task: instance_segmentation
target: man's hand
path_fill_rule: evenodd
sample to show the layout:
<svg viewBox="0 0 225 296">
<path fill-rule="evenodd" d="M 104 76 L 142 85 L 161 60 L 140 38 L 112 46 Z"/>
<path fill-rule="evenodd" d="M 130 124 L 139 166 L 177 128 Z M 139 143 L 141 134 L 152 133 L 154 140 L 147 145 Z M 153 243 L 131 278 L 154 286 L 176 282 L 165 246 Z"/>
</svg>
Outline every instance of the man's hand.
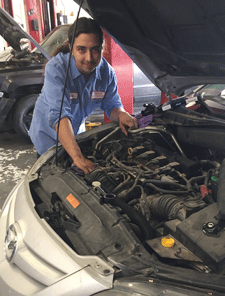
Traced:
<svg viewBox="0 0 225 296">
<path fill-rule="evenodd" d="M 120 112 L 119 115 L 119 124 L 122 131 L 126 136 L 127 134 L 127 133 L 126 127 L 129 127 L 129 129 L 137 129 L 138 127 L 138 123 L 137 119 L 133 117 L 126 112 Z"/>
<path fill-rule="evenodd" d="M 61 143 L 67 152 L 71 157 L 73 160 L 73 164 L 83 171 L 86 175 L 94 169 L 94 163 L 84 157 L 76 141 L 72 126 L 70 120 L 66 117 L 61 119 L 59 127 L 59 139 Z M 55 127 L 56 133 L 58 126 L 58 122 Z"/>
<path fill-rule="evenodd" d="M 122 108 L 117 108 L 113 109 L 110 115 L 110 119 L 115 122 L 118 122 L 120 126 L 121 129 L 126 136 L 127 134 L 126 126 L 127 127 L 129 127 L 129 129 L 137 129 L 138 127 L 138 123 L 137 119 L 133 117 Z"/>
<path fill-rule="evenodd" d="M 94 168 L 94 163 L 87 159 L 81 154 L 83 153 L 80 153 L 80 155 L 74 158 L 73 159 L 73 164 L 80 169 L 86 174 L 87 174 L 93 170 Z"/>
</svg>

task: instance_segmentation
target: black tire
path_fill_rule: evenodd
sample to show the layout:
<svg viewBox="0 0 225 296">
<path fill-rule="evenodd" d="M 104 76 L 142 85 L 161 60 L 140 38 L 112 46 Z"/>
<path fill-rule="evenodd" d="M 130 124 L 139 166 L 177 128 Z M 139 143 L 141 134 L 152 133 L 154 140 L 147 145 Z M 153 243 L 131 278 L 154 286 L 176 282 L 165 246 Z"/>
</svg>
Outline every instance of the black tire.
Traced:
<svg viewBox="0 0 225 296">
<path fill-rule="evenodd" d="M 30 140 L 28 133 L 30 126 L 33 114 L 33 110 L 37 99 L 38 98 L 38 94 L 32 94 L 24 97 L 19 100 L 16 104 L 13 110 L 13 127 L 19 136 L 24 139 L 29 140 Z"/>
</svg>

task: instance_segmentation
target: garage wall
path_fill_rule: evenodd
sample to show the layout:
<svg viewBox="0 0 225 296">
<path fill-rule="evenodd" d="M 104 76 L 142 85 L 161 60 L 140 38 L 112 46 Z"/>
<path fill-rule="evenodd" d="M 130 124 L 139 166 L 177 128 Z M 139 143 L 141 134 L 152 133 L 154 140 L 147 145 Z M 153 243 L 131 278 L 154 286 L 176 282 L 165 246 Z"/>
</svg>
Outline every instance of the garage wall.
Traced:
<svg viewBox="0 0 225 296">
<path fill-rule="evenodd" d="M 23 30 L 27 30 L 26 25 L 25 13 L 24 4 L 24 0 L 15 0 L 11 3 L 13 3 L 13 7 L 14 19 L 25 29 Z"/>
<path fill-rule="evenodd" d="M 77 16 L 78 8 L 79 10 L 79 5 L 77 4 L 72 0 L 57 0 L 56 3 L 56 11 L 57 13 L 61 13 L 67 16 L 68 20 L 68 23 L 73 23 Z M 82 17 L 83 16 L 90 17 L 82 8 L 80 16 Z"/>
<path fill-rule="evenodd" d="M 73 0 L 55 0 L 55 14 L 60 13 L 67 16 L 67 22 L 69 23 L 73 23 L 77 16 L 77 14 L 79 7 Z M 12 1 L 13 7 L 14 19 L 23 27 L 26 32 L 27 30 L 27 26 L 25 10 L 24 3 L 25 0 L 14 0 Z M 8 45 L 0 35 L 0 51 L 1 51 L 5 50 L 8 46 Z M 89 17 L 89 16 L 82 8 L 80 16 L 84 16 Z M 0 5 L 2 8 L 2 1 L 0 1 Z M 32 0 L 35 1 L 37 0 Z"/>
</svg>

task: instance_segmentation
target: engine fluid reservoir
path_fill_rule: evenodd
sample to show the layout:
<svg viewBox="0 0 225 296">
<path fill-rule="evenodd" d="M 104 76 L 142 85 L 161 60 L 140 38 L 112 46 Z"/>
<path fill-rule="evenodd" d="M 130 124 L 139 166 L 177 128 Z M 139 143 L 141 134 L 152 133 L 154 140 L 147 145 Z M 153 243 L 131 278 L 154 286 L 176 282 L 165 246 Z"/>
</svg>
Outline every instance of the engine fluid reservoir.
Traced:
<svg viewBox="0 0 225 296">
<path fill-rule="evenodd" d="M 198 257 L 202 260 L 205 265 L 208 266 L 216 272 L 225 272 L 225 250 L 224 245 L 225 237 L 225 233 L 223 230 L 218 233 L 209 235 L 210 233 L 205 231 L 204 226 L 209 224 L 209 222 L 216 225 L 219 223 L 216 217 L 218 213 L 218 207 L 217 203 L 215 203 L 193 214 L 183 221 L 177 225 L 174 235 L 175 239 L 176 238 L 192 252 Z"/>
</svg>

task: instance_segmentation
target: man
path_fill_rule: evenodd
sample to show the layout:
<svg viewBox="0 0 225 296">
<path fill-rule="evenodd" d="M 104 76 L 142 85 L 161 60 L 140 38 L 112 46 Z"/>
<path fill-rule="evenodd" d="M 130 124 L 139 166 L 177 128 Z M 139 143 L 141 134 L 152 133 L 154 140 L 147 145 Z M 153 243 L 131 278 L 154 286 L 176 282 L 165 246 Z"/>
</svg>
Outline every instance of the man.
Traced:
<svg viewBox="0 0 225 296">
<path fill-rule="evenodd" d="M 46 64 L 45 73 L 45 79 L 42 91 L 36 103 L 29 133 L 37 151 L 40 155 L 56 143 L 57 135 L 57 131 L 59 128 L 59 140 L 73 160 L 74 165 L 81 169 L 86 174 L 94 169 L 94 164 L 83 156 L 76 141 L 75 135 L 85 131 L 85 119 L 98 107 L 105 111 L 107 115 L 112 121 L 119 122 L 122 131 L 127 135 L 126 126 L 132 129 L 138 128 L 137 120 L 124 111 L 117 89 L 115 72 L 102 56 L 103 40 L 103 34 L 101 29 L 94 20 L 86 18 L 80 18 L 71 27 L 68 34 L 68 44 L 64 45 L 57 50 L 57 54 Z M 68 73 L 65 91 L 64 87 L 69 57 L 69 51 L 72 46 L 72 56 Z M 64 91 L 64 99 L 60 117 L 60 109 L 63 93 Z M 74 27 L 76 26 L 75 39 L 73 39 Z"/>
</svg>

